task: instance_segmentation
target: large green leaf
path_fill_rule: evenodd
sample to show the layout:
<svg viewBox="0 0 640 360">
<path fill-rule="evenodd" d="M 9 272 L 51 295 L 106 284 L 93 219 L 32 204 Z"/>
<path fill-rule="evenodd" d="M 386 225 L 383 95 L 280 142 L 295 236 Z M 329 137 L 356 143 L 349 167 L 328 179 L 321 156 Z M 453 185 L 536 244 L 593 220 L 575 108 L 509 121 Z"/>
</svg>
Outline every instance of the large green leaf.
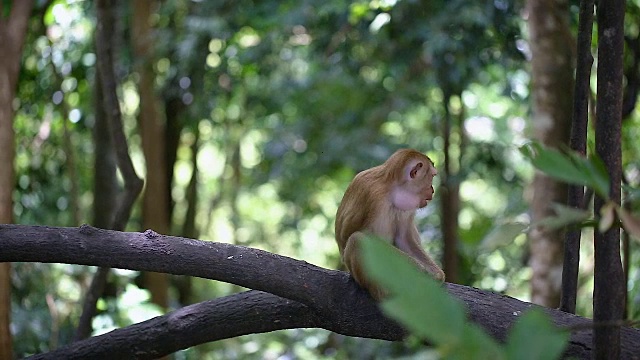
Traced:
<svg viewBox="0 0 640 360">
<path fill-rule="evenodd" d="M 588 159 L 573 151 L 568 151 L 567 154 L 578 166 L 587 177 L 586 185 L 592 187 L 598 195 L 605 199 L 609 197 L 609 176 L 604 163 L 600 157 L 594 154 L 590 155 Z"/>
<path fill-rule="evenodd" d="M 467 322 L 465 308 L 459 300 L 448 294 L 440 284 L 419 270 L 405 255 L 389 244 L 375 237 L 368 237 L 362 242 L 363 260 L 366 271 L 373 280 L 387 290 L 389 295 L 382 303 L 382 307 L 386 314 L 403 324 L 410 332 L 421 338 L 428 340 L 437 347 L 445 358 L 462 359 L 465 352 L 480 354 L 494 354 L 493 358 L 500 358 L 500 350 L 498 345 L 475 325 Z"/>
<path fill-rule="evenodd" d="M 548 175 L 555 178 L 571 184 L 587 186 L 593 188 L 596 193 L 603 198 L 608 198 L 609 188 L 609 177 L 601 161 L 595 156 L 589 159 L 585 158 L 574 152 L 568 151 L 566 154 L 554 149 L 548 148 L 536 142 L 531 142 L 521 147 L 520 150 L 525 157 L 529 158 L 534 166 Z"/>
<path fill-rule="evenodd" d="M 461 342 L 464 346 L 459 346 L 447 352 L 443 351 L 443 357 L 450 359 L 458 359 L 463 360 L 467 359 L 482 360 L 495 360 L 506 359 L 506 353 L 498 343 L 484 332 L 481 328 L 472 323 L 468 323 L 465 327 L 463 334 L 463 338 Z"/>
<path fill-rule="evenodd" d="M 522 315 L 514 325 L 510 331 L 506 345 L 508 359 L 519 360 L 552 359 L 556 359 L 560 358 L 566 346 L 569 339 L 569 332 L 561 330 L 554 325 L 543 311 L 539 309 L 533 308 Z"/>
<path fill-rule="evenodd" d="M 387 290 L 390 296 L 382 305 L 384 310 L 390 315 L 404 324 L 408 330 L 422 338 L 426 338 L 437 344 L 456 343 L 460 340 L 463 329 L 465 314 L 464 307 L 457 299 L 453 298 L 444 290 L 440 284 L 423 273 L 402 253 L 387 243 L 375 237 L 366 237 L 362 243 L 363 258 L 365 269 L 375 282 L 381 284 L 383 288 Z"/>
</svg>

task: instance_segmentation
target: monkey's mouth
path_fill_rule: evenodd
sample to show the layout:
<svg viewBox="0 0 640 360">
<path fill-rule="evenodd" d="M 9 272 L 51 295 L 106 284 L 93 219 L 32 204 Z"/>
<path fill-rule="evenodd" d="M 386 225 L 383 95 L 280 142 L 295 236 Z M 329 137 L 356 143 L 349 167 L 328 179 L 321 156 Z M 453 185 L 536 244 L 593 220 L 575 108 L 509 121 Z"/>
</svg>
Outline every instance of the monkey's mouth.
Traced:
<svg viewBox="0 0 640 360">
<path fill-rule="evenodd" d="M 425 199 L 426 201 L 430 201 L 432 200 L 435 193 L 434 187 L 432 185 L 430 188 L 430 192 L 428 192 Z"/>
<path fill-rule="evenodd" d="M 433 193 L 429 194 L 421 200 L 420 208 L 422 208 L 428 205 L 428 204 L 433 198 Z"/>
</svg>

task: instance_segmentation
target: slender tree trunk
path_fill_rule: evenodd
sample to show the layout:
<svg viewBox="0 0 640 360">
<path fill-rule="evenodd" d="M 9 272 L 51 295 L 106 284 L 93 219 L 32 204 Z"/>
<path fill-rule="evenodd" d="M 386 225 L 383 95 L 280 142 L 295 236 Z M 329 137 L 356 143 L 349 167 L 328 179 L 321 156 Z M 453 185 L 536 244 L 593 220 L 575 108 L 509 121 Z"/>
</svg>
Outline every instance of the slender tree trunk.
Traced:
<svg viewBox="0 0 640 360">
<path fill-rule="evenodd" d="M 533 125 L 536 139 L 550 147 L 556 147 L 567 143 L 569 138 L 570 121 L 572 113 L 573 71 L 572 50 L 574 44 L 570 34 L 568 25 L 569 13 L 567 0 L 527 0 L 528 22 L 532 57 L 533 107 Z M 532 269 L 531 292 L 532 302 L 549 307 L 557 307 L 560 301 L 564 240 L 560 231 L 550 231 L 536 226 L 529 235 L 531 253 L 529 265 Z M 533 180 L 532 223 L 553 215 L 550 205 L 555 202 L 564 203 L 567 198 L 566 186 L 538 172 Z"/>
<path fill-rule="evenodd" d="M 444 142 L 444 170 L 441 174 L 442 184 L 440 188 L 442 189 L 441 197 L 442 201 L 442 227 L 444 247 L 443 256 L 443 270 L 446 275 L 446 281 L 455 283 L 459 282 L 458 275 L 458 220 L 460 199 L 459 194 L 459 183 L 456 179 L 451 160 L 451 134 L 452 116 L 449 108 L 451 96 L 447 94 L 444 98 L 443 104 L 445 113 L 443 134 Z"/>
<path fill-rule="evenodd" d="M 140 110 L 138 114 L 138 120 L 141 130 L 142 145 L 146 163 L 146 186 L 143 198 L 143 228 L 150 229 L 162 234 L 167 234 L 169 230 L 169 207 L 166 182 L 167 178 L 165 151 L 165 128 L 162 122 L 159 110 L 159 100 L 154 86 L 155 78 L 152 66 L 153 52 L 153 29 L 150 23 L 153 10 L 156 6 L 156 1 L 136 0 L 133 4 L 132 27 L 132 40 L 135 57 L 136 67 L 139 77 Z M 168 304 L 168 275 L 160 273 L 146 273 L 145 283 L 151 293 L 153 302 L 166 308 Z"/>
<path fill-rule="evenodd" d="M 13 223 L 13 207 L 12 194 L 15 186 L 14 173 L 15 143 L 13 125 L 13 101 L 16 95 L 21 56 L 29 18 L 33 7 L 33 0 L 0 2 L 0 42 L 2 46 L 2 55 L 0 55 L 0 163 L 4 167 L 0 174 L 0 224 Z M 13 359 L 12 339 L 10 330 L 11 296 L 11 263 L 0 263 L 0 359 Z M 7 5 L 11 6 L 10 14 L 6 19 L 3 15 Z"/>
<path fill-rule="evenodd" d="M 609 200 L 619 205 L 621 200 L 621 137 L 623 72 L 624 22 L 625 0 L 608 0 L 599 2 L 597 10 L 598 31 L 597 105 L 595 150 L 603 160 L 610 178 Z M 594 236 L 595 260 L 594 293 L 593 299 L 594 311 L 594 322 L 599 323 L 608 323 L 622 320 L 625 295 L 625 286 L 620 254 L 620 230 L 616 225 L 603 233 L 596 231 Z M 595 326 L 593 341 L 596 359 L 618 359 L 620 355 L 620 328 L 616 326 Z M 600 210 L 607 200 L 596 196 L 594 203 L 596 218 L 600 218 Z"/>
<path fill-rule="evenodd" d="M 11 85 L 10 78 L 11 67 L 9 63 L 9 55 L 0 57 L 0 164 L 3 164 L 3 169 L 0 173 L 0 223 L 4 224 L 13 223 L 13 207 L 12 194 L 14 187 L 14 159 L 15 155 L 14 138 L 14 132 L 12 127 L 13 117 L 12 101 L 15 95 L 15 88 Z M 11 263 L 0 263 L 0 359 L 13 359 L 12 348 L 12 341 L 10 329 L 11 295 Z M 0 41 L 6 45 L 6 29 L 0 29 Z"/>
<path fill-rule="evenodd" d="M 94 176 L 93 225 L 99 228 L 108 229 L 112 227 L 117 205 L 116 200 L 120 192 L 117 181 L 116 172 L 116 157 L 107 115 L 104 108 L 103 100 L 102 81 L 98 70 L 95 76 L 94 92 L 95 114 L 95 121 L 92 133 L 94 144 Z M 92 329 L 92 321 L 97 312 L 96 303 L 103 294 L 110 272 L 110 268 L 99 268 L 94 276 L 89 287 L 84 293 L 86 294 L 80 319 L 74 337 L 74 341 L 82 340 L 91 336 Z"/>
<path fill-rule="evenodd" d="M 173 186 L 174 170 L 173 164 L 175 164 L 182 131 L 184 124 L 185 111 L 186 107 L 182 100 L 179 96 L 172 96 L 164 100 L 164 112 L 166 120 L 166 127 L 164 132 L 165 138 L 165 157 L 166 165 L 165 195 L 168 206 L 167 217 L 167 223 L 170 224 L 173 217 L 174 202 L 171 195 Z"/>
<path fill-rule="evenodd" d="M 99 228 L 108 229 L 112 226 L 117 204 L 116 200 L 120 191 L 117 179 L 117 165 L 113 142 L 109 125 L 102 101 L 103 94 L 102 87 L 102 82 L 99 72 L 96 72 L 96 76 L 94 88 L 95 94 L 95 118 L 94 127 L 92 132 L 95 150 L 94 167 L 94 182 L 93 225 Z"/>
<path fill-rule="evenodd" d="M 109 134 L 116 159 L 117 166 L 124 180 L 124 191 L 120 197 L 111 224 L 107 227 L 121 231 L 125 228 L 130 216 L 132 208 L 143 187 L 143 182 L 137 175 L 130 156 L 128 143 L 123 129 L 122 118 L 117 93 L 118 82 L 114 70 L 114 51 L 116 47 L 113 33 L 115 20 L 114 11 L 118 6 L 117 0 L 97 0 L 96 4 L 97 24 L 95 39 L 96 46 L 98 82 L 101 86 L 99 94 L 100 104 L 104 113 L 97 109 L 101 115 L 105 115 L 109 128 Z M 90 334 L 92 317 L 95 312 L 96 302 L 103 292 L 110 271 L 109 267 L 100 267 L 95 274 L 84 301 L 83 309 L 76 334 L 76 340 Z"/>
<path fill-rule="evenodd" d="M 593 57 L 591 53 L 591 45 L 593 22 L 594 0 L 581 0 L 580 9 L 577 47 L 576 78 L 570 144 L 570 148 L 586 157 L 587 126 L 588 121 L 591 69 L 593 62 Z M 580 249 L 581 229 L 568 229 L 565 235 L 565 243 L 562 279 L 562 289 L 560 309 L 566 312 L 575 313 L 577 295 L 579 263 L 580 259 Z M 567 205 L 579 209 L 585 208 L 584 193 L 584 186 L 572 185 L 568 189 Z"/>
</svg>

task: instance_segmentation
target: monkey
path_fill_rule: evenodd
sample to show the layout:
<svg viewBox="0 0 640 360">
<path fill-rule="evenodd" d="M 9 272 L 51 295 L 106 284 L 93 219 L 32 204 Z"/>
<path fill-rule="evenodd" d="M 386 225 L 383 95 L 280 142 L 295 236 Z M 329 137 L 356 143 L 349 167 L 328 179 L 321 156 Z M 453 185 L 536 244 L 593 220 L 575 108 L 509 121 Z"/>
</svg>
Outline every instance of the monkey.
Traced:
<svg viewBox="0 0 640 360">
<path fill-rule="evenodd" d="M 425 155 L 415 149 L 400 149 L 393 154 L 381 165 L 362 171 L 355 176 L 345 192 L 336 214 L 335 235 L 342 261 L 357 283 L 368 292 L 377 302 L 386 296 L 383 290 L 367 278 L 361 265 L 359 244 L 367 235 L 375 235 L 389 241 L 396 248 L 411 259 L 421 270 L 428 273 L 438 281 L 443 282 L 446 274 L 421 247 L 419 234 L 414 221 L 416 210 L 425 207 L 434 197 L 433 179 L 438 173 L 432 161 Z"/>
</svg>

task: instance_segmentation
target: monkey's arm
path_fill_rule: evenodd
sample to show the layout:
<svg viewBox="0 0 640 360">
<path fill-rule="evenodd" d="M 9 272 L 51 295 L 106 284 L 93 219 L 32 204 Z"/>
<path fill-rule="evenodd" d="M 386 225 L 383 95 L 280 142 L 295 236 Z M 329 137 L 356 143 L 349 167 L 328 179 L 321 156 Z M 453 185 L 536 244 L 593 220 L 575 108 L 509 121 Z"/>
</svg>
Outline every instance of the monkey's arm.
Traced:
<svg viewBox="0 0 640 360">
<path fill-rule="evenodd" d="M 415 226 L 411 226 L 405 233 L 407 235 L 395 237 L 395 245 L 414 260 L 420 268 L 427 272 L 436 280 L 443 282 L 445 279 L 445 273 L 425 251 L 421 246 L 419 234 Z"/>
</svg>

